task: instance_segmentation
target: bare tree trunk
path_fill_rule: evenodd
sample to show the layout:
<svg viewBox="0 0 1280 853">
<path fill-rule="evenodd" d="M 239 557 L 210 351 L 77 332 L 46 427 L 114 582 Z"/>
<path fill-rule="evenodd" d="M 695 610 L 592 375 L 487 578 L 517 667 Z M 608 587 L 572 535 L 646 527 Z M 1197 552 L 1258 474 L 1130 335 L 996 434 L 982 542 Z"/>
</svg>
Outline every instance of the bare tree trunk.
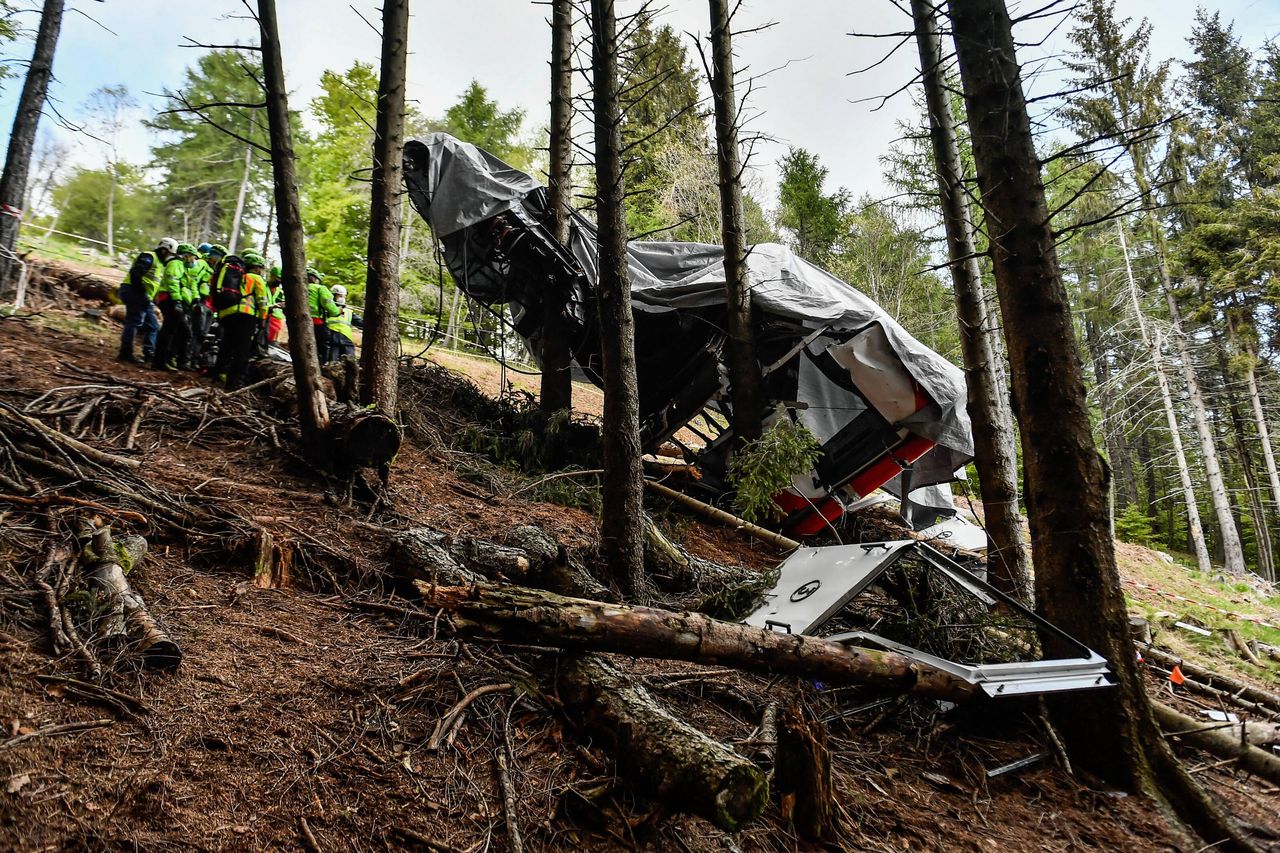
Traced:
<svg viewBox="0 0 1280 853">
<path fill-rule="evenodd" d="M 233 217 L 232 226 L 227 248 L 229 253 L 234 254 L 237 250 L 246 198 L 251 175 L 252 163 L 252 146 L 246 146 L 244 172 L 239 189 Z"/>
<path fill-rule="evenodd" d="M 1260 442 L 1271 491 L 1273 511 L 1280 512 L 1280 476 L 1277 472 L 1277 465 L 1271 441 L 1269 426 L 1262 406 L 1256 378 L 1256 356 L 1250 344 L 1246 349 L 1247 362 L 1246 377 L 1251 406 Z M 1276 568 L 1273 561 L 1271 580 L 1276 580 Z"/>
<path fill-rule="evenodd" d="M 268 255 L 275 211 L 275 200 L 273 194 L 269 200 L 269 204 L 268 213 L 264 230 L 261 251 L 264 258 Z"/>
<path fill-rule="evenodd" d="M 1245 483 L 1257 555 L 1257 566 L 1260 576 L 1270 579 L 1274 573 L 1274 566 L 1267 515 L 1262 501 L 1253 457 L 1249 450 L 1245 422 L 1236 392 L 1233 387 L 1226 343 L 1216 329 L 1212 329 L 1216 359 L 1227 403 L 1230 420 L 1230 431 Z M 1235 516 L 1239 530 L 1243 528 L 1238 511 Z"/>
<path fill-rule="evenodd" d="M 1208 421 L 1205 405 L 1191 355 L 1182 332 L 1181 318 L 1162 249 L 1158 248 L 1163 291 L 1174 328 L 1173 337 L 1184 379 L 1188 389 L 1189 401 L 1200 442 L 1207 483 L 1221 535 L 1226 571 L 1232 574 L 1244 574 L 1247 570 L 1238 529 L 1232 516 L 1214 435 Z"/>
<path fill-rule="evenodd" d="M 394 418 L 396 413 L 400 339 L 398 327 L 400 272 L 401 205 L 400 196 L 403 180 L 403 156 L 409 8 L 407 0 L 383 0 L 382 50 L 376 129 L 374 140 L 371 209 L 366 285 L 362 369 L 361 401 Z"/>
<path fill-rule="evenodd" d="M 626 252 L 625 191 L 621 145 L 616 26 L 614 0 L 591 0 L 592 53 L 599 266 L 598 306 L 602 337 L 603 418 L 602 553 L 623 593 L 635 599 L 644 599 L 646 587 L 643 566 L 643 476 L 639 433 L 638 392 L 634 346 L 634 318 L 632 314 Z"/>
<path fill-rule="evenodd" d="M 0 288 L 7 287 L 14 268 L 13 259 L 23 213 L 21 207 L 24 199 L 37 128 L 45 101 L 64 10 L 64 0 L 45 0 L 32 56 L 19 100 L 10 136 L 3 173 L 0 177 Z"/>
<path fill-rule="evenodd" d="M 743 169 L 738 138 L 738 105 L 735 95 L 734 65 L 732 42 L 730 0 L 710 0 L 711 90 L 713 94 L 724 264 L 728 341 L 727 361 L 732 408 L 731 413 L 734 436 L 740 442 L 760 438 L 764 409 L 763 381 L 754 343 L 745 223 L 741 178 Z"/>
<path fill-rule="evenodd" d="M 569 213 L 573 193 L 572 170 L 572 51 L 572 0 L 552 0 L 551 117 L 549 140 L 548 203 L 551 210 L 551 228 L 553 236 L 564 245 L 569 238 Z M 540 406 L 545 411 L 569 410 L 572 406 L 571 356 L 564 313 L 567 309 L 568 293 L 557 287 L 550 287 L 544 295 L 542 325 Z"/>
<path fill-rule="evenodd" d="M 1123 224 L 1117 219 L 1117 230 L 1124 259 L 1131 306 L 1138 324 L 1143 345 L 1147 348 L 1159 388 L 1187 512 L 1189 537 L 1193 544 L 1199 571 L 1208 573 L 1213 570 L 1204 535 L 1194 485 L 1192 481 L 1168 380 L 1165 374 L 1159 333 L 1152 335 L 1148 329 L 1139 299 L 1137 285 L 1133 273 Z"/>
<path fill-rule="evenodd" d="M 298 395 L 299 421 L 304 449 L 313 462 L 327 466 L 327 435 L 330 423 L 328 405 L 323 390 L 315 339 L 309 313 L 305 272 L 304 231 L 300 213 L 296 169 L 274 0 L 258 0 L 264 87 L 269 128 L 279 237 L 282 259 L 282 284 L 286 297 L 285 308 L 293 373 Z"/>
<path fill-rule="evenodd" d="M 1116 785 L 1161 796 L 1210 843 L 1248 850 L 1250 843 L 1177 762 L 1156 725 L 1135 659 L 1108 520 L 1106 471 L 1095 445 L 1070 305 L 1058 264 L 1056 245 L 1021 82 L 1011 22 L 1004 0 L 950 0 L 949 6 L 971 132 L 977 178 L 990 235 L 993 264 L 1012 372 L 1013 399 L 1021 431 L 1038 607 L 1044 617 L 1107 658 L 1118 682 L 1112 690 L 1077 693 L 1048 701 L 1072 761 Z M 1057 640 L 1042 637 L 1046 652 L 1053 655 Z"/>
<path fill-rule="evenodd" d="M 989 542 L 988 553 L 995 585 L 1029 603 L 1033 597 L 1018 507 L 1018 471 L 1012 413 L 1001 391 L 997 372 L 1002 369 L 991 348 L 983 287 L 971 227 L 972 219 L 964 193 L 962 164 L 944 78 L 944 60 L 932 0 L 911 0 L 928 112 L 940 201 L 946 232 L 968 391 L 967 408 L 973 427 L 975 459 Z"/>
</svg>

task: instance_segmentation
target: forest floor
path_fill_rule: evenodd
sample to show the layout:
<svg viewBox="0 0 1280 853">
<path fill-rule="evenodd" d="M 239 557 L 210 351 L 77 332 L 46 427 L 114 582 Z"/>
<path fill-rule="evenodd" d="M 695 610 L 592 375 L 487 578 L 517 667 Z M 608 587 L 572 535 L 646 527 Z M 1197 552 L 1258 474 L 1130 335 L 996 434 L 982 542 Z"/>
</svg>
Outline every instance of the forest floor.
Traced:
<svg viewBox="0 0 1280 853">
<path fill-rule="evenodd" d="M 111 702 L 57 678 L 82 678 L 73 659 L 48 655 L 47 635 L 25 583 L 46 539 L 35 509 L 0 502 L 0 849 L 268 849 L 481 851 L 511 849 L 495 753 L 506 743 L 516 819 L 525 849 L 808 850 L 794 835 L 775 798 L 761 819 L 735 834 L 665 808 L 622 780 L 610 751 L 584 737 L 526 682 L 525 670 L 553 665 L 555 653 L 462 642 L 440 618 L 395 595 L 386 562 L 392 531 L 422 524 L 452 533 L 495 537 L 516 524 L 537 523 L 567 547 L 591 549 L 596 540 L 594 516 L 580 508 L 531 500 L 537 480 L 458 447 L 457 436 L 472 428 L 440 374 L 431 383 L 405 386 L 411 426 L 390 480 L 389 508 L 372 514 L 255 435 L 229 443 L 143 421 L 137 445 L 142 474 L 181 500 L 250 518 L 298 548 L 293 583 L 280 590 L 253 587 L 250 556 L 205 541 L 126 523 L 123 528 L 148 535 L 152 551 L 130 577 L 186 654 L 179 670 L 164 675 L 115 665 L 107 683 L 131 700 Z M 750 743 L 766 703 L 800 703 L 812 717 L 827 719 L 843 850 L 1195 849 L 1144 802 L 1071 777 L 1061 770 L 1032 706 L 979 717 L 947 717 L 932 703 L 907 698 L 857 711 L 878 697 L 789 678 L 767 679 L 721 669 L 617 657 L 616 664 L 646 683 L 680 716 L 726 744 Z M 192 375 L 158 373 L 114 362 L 118 327 L 62 298 L 23 319 L 0 319 L 0 401 L 21 408 L 49 389 L 95 380 L 180 389 L 203 383 Z M 1280 602 L 1211 578 L 1195 578 L 1149 550 L 1123 544 L 1120 557 L 1136 612 L 1230 620 L 1210 606 L 1280 625 Z M 1280 839 L 1280 791 L 1179 747 L 1214 794 L 1258 831 L 1263 846 Z M 739 534 L 653 507 L 669 534 L 698 556 L 755 573 L 777 564 L 780 554 Z M 435 752 L 426 743 L 443 716 L 477 686 L 511 684 L 470 704 L 453 740 Z M 1225 662 L 1224 651 L 1163 628 L 1156 639 L 1185 655 Z M 107 424 L 83 440 L 114 449 L 126 424 Z M 988 779 L 986 771 L 1038 752 L 1045 760 L 1019 771 Z M 1274 689 L 1276 671 L 1244 667 L 1238 675 Z M 49 727 L 75 721 L 102 721 L 96 728 L 59 734 Z M 54 511 L 59 536 L 75 512 Z M 1194 699 L 1171 699 L 1194 714 Z M 1158 588 L 1197 602 L 1171 600 Z"/>
</svg>

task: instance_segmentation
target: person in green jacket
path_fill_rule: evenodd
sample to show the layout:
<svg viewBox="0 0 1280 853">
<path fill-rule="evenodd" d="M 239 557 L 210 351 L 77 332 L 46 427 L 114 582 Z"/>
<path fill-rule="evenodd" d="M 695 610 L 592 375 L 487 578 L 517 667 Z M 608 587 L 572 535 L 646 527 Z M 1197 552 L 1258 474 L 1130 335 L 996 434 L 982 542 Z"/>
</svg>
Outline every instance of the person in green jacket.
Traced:
<svg viewBox="0 0 1280 853">
<path fill-rule="evenodd" d="M 256 333 L 260 325 L 265 323 L 269 306 L 266 286 L 262 276 L 266 261 L 256 252 L 247 251 L 239 256 L 244 265 L 245 272 L 238 288 L 240 297 L 237 302 L 218 311 L 221 338 L 217 362 L 214 369 L 219 378 L 224 379 L 229 391 L 241 387 L 244 383 Z M 229 265 L 225 265 L 219 272 L 219 279 L 214 282 L 213 288 L 220 291 L 230 289 L 228 282 L 223 280 L 229 273 Z"/>
<path fill-rule="evenodd" d="M 339 310 L 334 301 L 332 292 L 323 283 L 324 276 L 314 268 L 308 268 L 306 274 L 308 293 L 308 305 L 316 341 L 317 355 L 321 364 L 327 363 L 330 339 L 327 323 L 328 318 L 337 314 Z"/>
<path fill-rule="evenodd" d="M 355 350 L 353 328 L 362 328 L 362 322 L 347 304 L 345 287 L 337 284 L 332 290 L 334 300 L 338 313 L 329 317 L 326 323 L 330 338 L 328 361 L 337 361 L 347 356 L 354 356 Z"/>
<path fill-rule="evenodd" d="M 143 361 L 150 360 L 155 350 L 159 326 L 153 310 L 153 300 L 160 287 L 165 262 L 175 254 L 178 247 L 176 240 L 166 237 L 159 241 L 155 250 L 141 253 L 136 257 L 119 289 L 119 295 L 126 308 L 126 316 L 117 360 L 130 363 L 142 363 L 134 354 L 134 341 L 140 331 L 142 336 Z"/>
<path fill-rule="evenodd" d="M 152 363 L 153 369 L 174 371 L 180 369 L 190 369 L 188 357 L 188 344 L 190 337 L 188 306 L 190 299 L 187 282 L 189 267 L 194 264 L 197 253 L 195 247 L 187 242 L 176 247 L 175 255 L 165 260 L 159 288 L 154 299 L 161 312 L 163 322 L 158 336 Z"/>
</svg>

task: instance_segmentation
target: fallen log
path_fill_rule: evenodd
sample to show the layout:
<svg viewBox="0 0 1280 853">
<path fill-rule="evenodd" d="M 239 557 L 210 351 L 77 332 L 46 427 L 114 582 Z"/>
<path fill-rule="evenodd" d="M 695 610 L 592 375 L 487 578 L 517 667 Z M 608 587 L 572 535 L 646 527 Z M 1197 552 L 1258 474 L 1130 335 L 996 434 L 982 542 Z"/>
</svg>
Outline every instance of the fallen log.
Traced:
<svg viewBox="0 0 1280 853">
<path fill-rule="evenodd" d="M 1275 712 L 1280 712 L 1280 695 L 1275 694 L 1248 684 L 1238 679 L 1215 672 L 1152 646 L 1141 646 L 1142 652 L 1153 660 L 1169 668 L 1178 665 L 1183 673 L 1205 684 L 1265 706 Z"/>
<path fill-rule="evenodd" d="M 699 614 L 570 598 L 530 588 L 479 583 L 466 586 L 442 587 L 419 581 L 415 583 L 428 607 L 450 611 L 459 630 L 506 641 L 730 666 L 760 673 L 796 675 L 834 682 L 865 685 L 893 692 L 907 692 L 957 702 L 971 699 L 979 692 L 972 684 L 943 671 L 890 652 L 849 647 L 815 637 L 780 633 L 741 624 L 724 622 Z"/>
<path fill-rule="evenodd" d="M 1167 735 L 1175 735 L 1186 743 L 1223 759 L 1235 760 L 1240 769 L 1280 786 L 1280 758 L 1243 740 L 1240 735 L 1240 725 L 1207 726 L 1203 722 L 1153 700 L 1152 707 L 1157 721 Z"/>
<path fill-rule="evenodd" d="M 646 691 L 607 663 L 590 654 L 562 660 L 556 681 L 559 696 L 572 720 L 612 744 L 622 767 L 645 783 L 641 791 L 653 795 L 680 810 L 700 816 L 732 832 L 760 815 L 769 801 L 766 773 L 744 757 L 673 716 Z"/>
<path fill-rule="evenodd" d="M 96 632 L 99 639 L 108 644 L 122 647 L 131 641 L 145 666 L 161 669 L 174 669 L 181 663 L 182 653 L 179 647 L 157 623 L 150 613 L 142 596 L 133 589 L 126 576 L 126 566 L 130 569 L 145 556 L 147 545 L 143 537 L 128 537 L 119 543 L 114 542 L 109 526 L 94 526 L 90 523 L 83 526 L 81 532 L 81 563 L 90 587 L 100 594 L 105 605 L 99 618 Z"/>
</svg>

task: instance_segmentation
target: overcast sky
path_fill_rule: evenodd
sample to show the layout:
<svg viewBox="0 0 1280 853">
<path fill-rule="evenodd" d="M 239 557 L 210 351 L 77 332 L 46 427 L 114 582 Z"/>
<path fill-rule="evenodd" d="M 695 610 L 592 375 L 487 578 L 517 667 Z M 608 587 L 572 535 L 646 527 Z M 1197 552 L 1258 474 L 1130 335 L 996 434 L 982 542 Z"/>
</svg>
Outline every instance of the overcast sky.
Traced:
<svg viewBox="0 0 1280 853">
<path fill-rule="evenodd" d="M 902 94 L 878 111 L 858 100 L 891 92 L 913 76 L 917 63 L 913 44 L 871 72 L 851 77 L 848 72 L 877 60 L 890 42 L 852 38 L 849 31 L 878 32 L 908 29 L 911 23 L 888 0 L 745 0 L 738 27 L 778 21 L 774 27 L 739 40 L 739 69 L 774 70 L 751 98 L 759 113 L 752 128 L 778 139 L 757 152 L 756 163 L 767 186 L 777 178 L 773 163 L 792 145 L 813 150 L 830 170 L 830 189 L 841 185 L 856 194 L 883 192 L 879 159 L 898 137 L 896 122 L 915 113 L 909 98 Z M 73 0 L 68 5 L 94 16 L 68 11 L 57 53 L 51 94 L 62 113 L 75 118 L 89 93 L 102 84 L 124 83 L 141 102 L 138 118 L 159 108 L 163 100 L 153 94 L 178 85 L 199 51 L 180 46 L 183 35 L 214 43 L 247 42 L 255 37 L 237 0 Z M 545 20 L 548 7 L 525 0 L 411 0 L 409 96 L 428 115 L 441 115 L 473 78 L 479 80 L 502 106 L 524 108 L 530 133 L 547 123 L 549 30 Z M 358 59 L 378 64 L 378 36 L 351 8 L 352 4 L 374 22 L 381 4 L 373 0 L 278 0 L 286 73 L 294 109 L 303 109 L 318 92 L 318 77 L 324 69 L 345 69 Z M 1182 58 L 1198 0 L 1117 0 L 1120 13 L 1134 18 L 1149 17 L 1154 22 L 1153 53 L 1158 58 Z M 1217 0 L 1216 5 L 1252 48 L 1280 33 L 1280 0 Z M 705 0 L 669 0 L 663 20 L 681 32 L 705 34 L 708 28 Z M 1020 51 L 1022 63 L 1052 65 L 1065 47 L 1067 25 L 1050 34 L 1044 45 Z M 123 138 L 123 156 L 134 162 L 146 161 L 150 140 L 145 129 L 135 125 Z M 0 98 L 0 126 L 9 127 L 20 82 L 10 80 Z M 92 143 L 82 143 L 76 159 L 89 164 L 100 157 Z M 1019 34 L 1027 41 L 1045 36 L 1044 28 Z M 1033 84 L 1042 91 L 1053 87 L 1043 81 Z M 17 48 L 25 57 L 29 42 Z"/>
</svg>

